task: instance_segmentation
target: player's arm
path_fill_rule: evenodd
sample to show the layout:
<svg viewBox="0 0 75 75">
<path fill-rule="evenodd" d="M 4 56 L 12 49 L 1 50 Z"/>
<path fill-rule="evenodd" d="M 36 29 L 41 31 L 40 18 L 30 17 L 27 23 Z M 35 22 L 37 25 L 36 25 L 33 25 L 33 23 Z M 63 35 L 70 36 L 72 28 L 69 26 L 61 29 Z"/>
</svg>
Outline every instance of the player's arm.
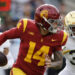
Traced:
<svg viewBox="0 0 75 75">
<path fill-rule="evenodd" d="M 70 52 L 72 50 L 64 50 L 62 51 L 63 55 L 64 55 Z"/>
<path fill-rule="evenodd" d="M 59 69 L 62 67 L 63 62 L 63 58 L 62 51 L 55 51 L 54 54 L 54 59 L 51 59 L 47 54 L 46 61 L 46 65 L 48 68 Z"/>
<path fill-rule="evenodd" d="M 62 66 L 63 62 L 63 58 L 62 51 L 55 51 L 54 54 L 54 60 L 52 62 L 52 67 L 55 69 L 60 69 Z"/>
<path fill-rule="evenodd" d="M 27 23 L 27 19 L 23 19 L 18 22 L 17 27 L 11 29 L 6 31 L 1 34 L 0 35 L 0 45 L 6 41 L 8 39 L 20 38 L 25 31 L 25 30 Z"/>
</svg>

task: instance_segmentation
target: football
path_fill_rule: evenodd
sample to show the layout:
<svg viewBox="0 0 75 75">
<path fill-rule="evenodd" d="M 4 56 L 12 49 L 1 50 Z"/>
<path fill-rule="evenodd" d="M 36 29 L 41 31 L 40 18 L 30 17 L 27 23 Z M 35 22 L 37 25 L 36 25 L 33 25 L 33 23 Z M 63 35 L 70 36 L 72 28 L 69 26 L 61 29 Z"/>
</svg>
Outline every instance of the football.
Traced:
<svg viewBox="0 0 75 75">
<path fill-rule="evenodd" d="M 5 66 L 7 63 L 7 58 L 1 51 L 0 53 L 0 67 Z"/>
</svg>

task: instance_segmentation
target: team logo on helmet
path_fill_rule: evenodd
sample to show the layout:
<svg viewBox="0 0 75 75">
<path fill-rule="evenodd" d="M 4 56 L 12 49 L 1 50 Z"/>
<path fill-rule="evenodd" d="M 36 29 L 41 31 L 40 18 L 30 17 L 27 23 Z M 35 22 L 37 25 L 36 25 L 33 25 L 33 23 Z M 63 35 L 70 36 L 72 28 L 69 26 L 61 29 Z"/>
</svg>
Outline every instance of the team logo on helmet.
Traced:
<svg viewBox="0 0 75 75">
<path fill-rule="evenodd" d="M 43 17 L 48 18 L 48 10 L 42 10 L 40 14 L 41 17 L 45 16 Z"/>
</svg>

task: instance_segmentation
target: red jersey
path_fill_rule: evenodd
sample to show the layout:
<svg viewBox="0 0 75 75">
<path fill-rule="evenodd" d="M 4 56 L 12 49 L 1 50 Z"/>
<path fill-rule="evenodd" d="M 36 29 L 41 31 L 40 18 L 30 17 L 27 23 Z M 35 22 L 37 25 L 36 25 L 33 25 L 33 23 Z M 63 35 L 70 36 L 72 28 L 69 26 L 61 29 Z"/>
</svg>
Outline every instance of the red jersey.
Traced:
<svg viewBox="0 0 75 75">
<path fill-rule="evenodd" d="M 44 36 L 42 36 L 39 30 L 39 29 L 35 23 L 35 21 L 33 20 L 27 19 L 23 19 L 19 21 L 17 25 L 17 27 L 16 27 L 4 32 L 4 33 L 0 35 L 0 45 L 5 41 L 8 39 L 20 38 L 21 41 L 19 50 L 19 54 L 15 64 L 14 63 L 13 67 L 17 67 L 21 69 L 26 73 L 28 74 L 26 75 L 37 75 L 35 74 L 40 75 L 42 75 L 44 71 L 45 59 L 45 58 L 44 54 L 48 54 L 50 57 L 54 51 L 57 51 L 62 50 L 61 47 L 63 45 L 64 45 L 67 39 L 67 35 L 66 33 L 62 31 L 60 33 Z M 15 50 L 14 51 L 15 53 Z"/>
</svg>

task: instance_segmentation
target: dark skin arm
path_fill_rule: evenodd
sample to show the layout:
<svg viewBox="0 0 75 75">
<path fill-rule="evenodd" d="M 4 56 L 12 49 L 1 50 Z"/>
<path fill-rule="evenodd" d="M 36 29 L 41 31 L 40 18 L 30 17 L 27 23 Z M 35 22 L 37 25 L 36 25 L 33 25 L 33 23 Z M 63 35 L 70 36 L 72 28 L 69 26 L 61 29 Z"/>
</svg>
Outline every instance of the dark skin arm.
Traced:
<svg viewBox="0 0 75 75">
<path fill-rule="evenodd" d="M 47 55 L 46 56 L 45 60 L 46 66 L 47 68 L 60 69 L 61 69 L 63 62 L 63 58 L 62 51 L 55 51 L 54 54 L 54 59 L 53 59 Z"/>
</svg>

